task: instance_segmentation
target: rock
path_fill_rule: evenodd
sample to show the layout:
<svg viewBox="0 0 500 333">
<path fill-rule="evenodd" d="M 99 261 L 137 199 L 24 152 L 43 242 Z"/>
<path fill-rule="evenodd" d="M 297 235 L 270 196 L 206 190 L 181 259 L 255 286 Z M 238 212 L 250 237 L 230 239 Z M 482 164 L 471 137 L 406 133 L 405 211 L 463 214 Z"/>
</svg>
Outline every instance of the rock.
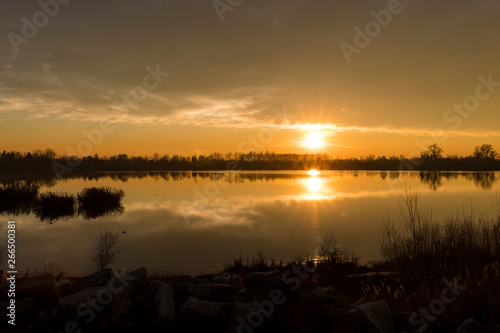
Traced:
<svg viewBox="0 0 500 333">
<path fill-rule="evenodd" d="M 189 296 L 188 290 L 184 282 L 171 282 L 167 284 L 169 285 L 173 288 L 174 292 L 174 296 L 177 308 L 181 305 L 184 300 Z"/>
<path fill-rule="evenodd" d="M 351 305 L 350 307 L 354 309 L 355 308 L 361 305 L 362 304 L 367 302 L 368 301 L 364 298 L 366 297 L 363 297 L 359 299 L 352 304 Z"/>
<path fill-rule="evenodd" d="M 223 319 L 227 317 L 227 313 L 229 308 L 229 303 L 223 302 L 214 302 L 205 300 L 195 297 L 188 297 L 183 307 L 183 311 L 182 312 L 185 317 L 189 317 L 194 316 L 195 318 L 208 319 L 214 320 L 215 319 Z"/>
<path fill-rule="evenodd" d="M 476 320 L 473 318 L 469 318 L 460 326 L 457 332 L 458 333 L 487 333 L 494 332 L 494 331 L 487 328 L 481 324 Z"/>
<path fill-rule="evenodd" d="M 120 316 L 128 315 L 132 312 L 133 304 L 132 300 L 130 298 L 127 293 L 119 293 L 115 295 L 114 296 L 111 301 L 111 310 L 112 314 Z"/>
<path fill-rule="evenodd" d="M 250 301 L 251 299 L 251 295 L 249 291 L 246 288 L 234 293 L 234 301 L 243 301 L 241 302 Z"/>
<path fill-rule="evenodd" d="M 282 275 L 279 271 L 275 270 L 274 271 L 264 272 L 255 272 L 249 273 L 244 276 L 244 283 L 251 282 L 249 283 L 256 281 L 260 283 L 274 284 L 278 282 L 278 281 L 282 281 Z"/>
<path fill-rule="evenodd" d="M 79 278 L 75 280 L 70 283 L 71 287 L 71 293 L 75 293 L 87 288 L 92 287 L 103 286 L 107 284 L 111 281 L 116 279 L 116 275 L 112 269 L 105 269 L 105 270 L 91 274 L 87 276 Z"/>
<path fill-rule="evenodd" d="M 392 333 L 394 326 L 394 318 L 387 304 L 384 300 L 381 300 L 376 302 L 367 302 L 348 312 L 349 318 L 354 325 L 363 329 L 363 331 L 377 333 Z"/>
<path fill-rule="evenodd" d="M 349 311 L 346 309 L 339 308 L 331 304 L 328 308 L 328 316 L 330 320 L 331 323 L 335 325 L 341 325 L 346 323 L 346 313 Z"/>
<path fill-rule="evenodd" d="M 236 292 L 241 290 L 245 288 L 242 277 L 237 274 L 224 272 L 218 274 L 214 276 L 213 280 L 215 284 L 223 284 L 232 285 L 234 291 Z M 232 278 L 231 280 L 231 276 L 232 274 Z"/>
<path fill-rule="evenodd" d="M 35 319 L 36 311 L 36 305 L 37 301 L 35 297 L 26 297 L 28 298 L 16 299 L 15 308 L 15 322 L 17 327 L 31 323 Z M 3 321 L 0 324 L 0 331 L 2 331 L 1 327 L 11 325 L 7 325 L 7 321 L 11 319 L 11 318 L 7 316 L 11 311 L 11 310 L 7 308 L 11 303 L 8 301 L 0 302 L 0 315 Z"/>
<path fill-rule="evenodd" d="M 174 322 L 176 316 L 176 312 L 174 298 L 174 288 L 164 283 L 160 283 L 162 284 L 159 286 L 155 296 L 155 303 L 156 307 L 157 315 L 160 321 L 166 323 L 170 323 Z"/>
<path fill-rule="evenodd" d="M 107 294 L 106 290 L 110 291 L 105 287 L 89 287 L 78 292 L 64 297 L 59 298 L 59 305 L 63 310 L 75 308 L 79 305 L 84 303 L 88 303 L 89 300 L 96 299 L 98 293 L 102 295 Z"/>
<path fill-rule="evenodd" d="M 259 308 L 252 302 L 253 303 L 247 302 L 243 303 L 239 303 L 235 304 L 234 311 L 234 317 L 236 318 L 240 317 L 244 320 L 248 320 L 247 319 L 251 314 L 255 312 L 259 312 Z"/>
<path fill-rule="evenodd" d="M 121 285 L 124 289 L 120 292 L 130 295 L 134 290 L 136 288 L 140 281 L 146 278 L 148 273 L 146 268 L 145 267 L 141 267 L 141 268 L 135 270 L 127 274 L 120 277 L 117 281 L 117 285 Z"/>
<path fill-rule="evenodd" d="M 114 274 L 111 270 L 107 270 L 88 276 L 76 284 L 78 288 L 91 282 L 92 281 L 100 284 L 108 280 L 107 285 L 89 287 L 67 296 L 59 298 L 59 306 L 63 309 L 71 309 L 79 306 L 79 305 L 91 307 L 98 306 L 106 306 L 110 305 L 112 313 L 119 316 L 130 314 L 133 304 L 131 297 L 133 295 L 138 297 L 135 298 L 140 298 L 143 293 L 134 294 L 137 288 L 148 274 L 146 268 L 140 268 L 114 280 Z M 149 283 L 142 284 L 149 290 Z"/>
<path fill-rule="evenodd" d="M 418 326 L 412 331 L 419 333 L 436 333 L 436 330 L 434 326 L 430 324 L 423 324 L 425 325 Z M 410 330 L 409 332 L 411 332 Z"/>
<path fill-rule="evenodd" d="M 158 280 L 151 280 L 149 281 L 148 281 L 150 285 L 151 289 L 155 294 L 159 288 L 162 284 L 164 282 L 162 282 Z"/>
<path fill-rule="evenodd" d="M 244 284 L 247 288 L 253 297 L 258 300 L 262 300 L 269 299 L 271 292 L 276 289 L 284 291 L 290 290 L 287 288 L 282 280 L 282 274 L 276 270 L 277 271 L 263 272 L 253 272 L 245 275 L 243 279 Z"/>
<path fill-rule="evenodd" d="M 200 298 L 216 301 L 230 301 L 231 295 L 231 286 L 226 284 L 199 284 L 196 290 L 196 296 Z"/>
<path fill-rule="evenodd" d="M 322 287 L 318 287 L 313 290 L 311 294 L 311 302 L 315 305 L 319 306 L 332 304 L 339 308 L 345 308 L 343 309 L 350 308 L 347 299 L 342 295 L 332 286 L 328 286 L 323 288 Z"/>
<path fill-rule="evenodd" d="M 55 307 L 51 310 L 50 315 L 50 316 L 55 318 L 59 318 L 65 315 L 66 311 L 59 307 Z"/>
<path fill-rule="evenodd" d="M 205 279 L 194 278 L 190 278 L 186 280 L 185 279 L 184 283 L 188 291 L 188 294 L 192 296 L 196 296 L 198 285 L 203 284 L 209 284 L 209 281 Z"/>
<path fill-rule="evenodd" d="M 128 321 L 125 319 L 117 315 L 113 315 L 111 319 L 111 326 L 120 329 L 129 329 L 133 328 L 133 324 Z"/>
<path fill-rule="evenodd" d="M 408 332 L 412 331 L 414 327 L 409 323 L 413 322 L 411 319 L 413 313 L 411 312 L 400 312 L 402 313 L 397 313 L 393 315 L 395 326 L 395 331 L 400 332 L 406 331 Z"/>
<path fill-rule="evenodd" d="M 133 298 L 134 302 L 138 302 L 140 303 L 142 302 L 149 297 L 153 295 L 153 290 L 150 283 L 144 279 L 141 279 L 137 284 L 134 291 L 133 296 Z"/>
<path fill-rule="evenodd" d="M 55 279 L 52 274 L 45 274 L 47 275 L 38 276 L 24 279 L 18 282 L 16 286 L 16 293 L 20 296 L 54 296 L 54 291 Z"/>
<path fill-rule="evenodd" d="M 254 303 L 250 303 L 246 302 L 247 303 L 239 303 L 235 304 L 233 316 L 236 329 L 236 332 L 245 332 L 249 331 L 250 326 L 248 326 L 249 321 L 253 321 L 256 319 L 253 317 L 258 317 L 261 315 L 258 307 Z"/>
<path fill-rule="evenodd" d="M 49 309 L 45 309 L 41 311 L 37 314 L 36 318 L 37 320 L 41 320 L 48 317 L 50 315 L 51 311 Z"/>
<path fill-rule="evenodd" d="M 32 318 L 35 313 L 37 301 L 35 297 L 26 297 L 28 298 L 24 298 L 17 300 L 16 301 L 16 321 L 24 323 L 28 323 L 32 321 L 33 318 Z"/>
<path fill-rule="evenodd" d="M 55 293 L 58 298 L 68 295 L 71 293 L 72 289 L 70 282 L 66 279 L 64 279 L 54 285 L 54 289 Z"/>
</svg>

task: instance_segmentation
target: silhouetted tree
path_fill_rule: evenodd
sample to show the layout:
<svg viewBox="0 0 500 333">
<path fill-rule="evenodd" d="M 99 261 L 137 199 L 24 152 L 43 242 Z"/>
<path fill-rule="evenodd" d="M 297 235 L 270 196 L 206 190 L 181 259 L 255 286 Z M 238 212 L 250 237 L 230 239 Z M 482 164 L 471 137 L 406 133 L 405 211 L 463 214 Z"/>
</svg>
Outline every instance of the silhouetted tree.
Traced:
<svg viewBox="0 0 500 333">
<path fill-rule="evenodd" d="M 300 154 L 251 151 L 247 153 L 213 153 L 208 155 L 190 156 L 175 155 L 131 156 L 124 154 L 119 154 L 112 156 L 80 156 L 58 155 L 51 149 L 35 150 L 29 154 L 16 151 L 3 151 L 0 155 L 0 174 L 23 173 L 41 175 L 56 175 L 60 177 L 68 177 L 87 172 L 102 171 L 175 171 L 219 170 L 237 169 L 242 170 L 303 170 L 311 168 L 329 170 L 436 170 L 448 171 L 455 170 L 484 171 L 500 170 L 500 161 L 494 158 L 499 156 L 490 144 L 476 147 L 474 155 L 465 157 L 452 155 L 445 158 L 441 155 L 443 151 L 438 145 L 432 144 L 420 156 L 408 158 L 402 155 L 382 156 L 377 157 L 373 155 L 357 158 L 334 158 L 327 154 Z"/>
<path fill-rule="evenodd" d="M 96 245 L 95 247 L 96 253 L 93 259 L 94 262 L 99 271 L 101 271 L 107 268 L 107 266 L 115 262 L 118 253 L 115 249 L 119 239 L 119 232 L 114 230 L 109 226 L 100 225 L 96 239 Z"/>
<path fill-rule="evenodd" d="M 435 161 L 443 158 L 442 154 L 443 150 L 437 144 L 433 144 L 429 146 L 427 150 L 422 153 L 422 157 L 430 160 Z"/>
<path fill-rule="evenodd" d="M 480 146 L 476 146 L 474 149 L 473 155 L 471 155 L 475 158 L 482 159 L 493 159 L 497 156 L 497 152 L 494 150 L 492 145 L 490 144 L 484 144 Z"/>
</svg>

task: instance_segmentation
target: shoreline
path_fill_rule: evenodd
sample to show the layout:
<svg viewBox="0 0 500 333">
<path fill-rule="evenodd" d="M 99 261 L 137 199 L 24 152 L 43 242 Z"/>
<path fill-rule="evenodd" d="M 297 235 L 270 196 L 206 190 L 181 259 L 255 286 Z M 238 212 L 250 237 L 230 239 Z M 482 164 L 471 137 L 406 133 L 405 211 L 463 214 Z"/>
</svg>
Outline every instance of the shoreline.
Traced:
<svg viewBox="0 0 500 333">
<path fill-rule="evenodd" d="M 406 275 L 402 273 L 375 271 L 352 274 L 342 273 L 342 264 L 332 271 L 332 262 L 325 261 L 316 265 L 311 262 L 296 264 L 288 264 L 277 269 L 257 269 L 242 273 L 226 271 L 198 276 L 161 275 L 149 274 L 145 266 L 129 272 L 119 272 L 108 269 L 85 276 L 72 278 L 58 277 L 48 274 L 17 280 L 16 314 L 16 327 L 34 332 L 63 331 L 70 322 L 75 332 L 79 329 L 83 332 L 161 332 L 165 330 L 173 332 L 308 332 L 329 331 L 353 333 L 371 331 L 377 327 L 385 327 L 381 332 L 417 332 L 425 328 L 431 333 L 443 325 L 455 330 L 460 326 L 473 324 L 479 327 L 495 329 L 495 323 L 480 322 L 458 315 L 454 317 L 443 315 L 432 321 L 416 322 L 413 317 L 418 316 L 418 303 L 391 298 L 387 292 L 379 290 L 379 286 L 390 286 L 396 281 L 405 281 Z M 445 287 L 459 294 L 449 306 L 463 307 L 460 297 L 468 298 L 464 293 L 477 287 L 461 279 L 443 280 L 437 286 L 438 291 Z M 9 283 L 1 283 L 0 290 L 4 290 Z M 350 267 L 348 271 L 363 267 L 355 265 Z M 1 329 L 8 329 L 4 322 L 0 324 Z M 0 302 L 5 303 L 3 293 Z"/>
</svg>

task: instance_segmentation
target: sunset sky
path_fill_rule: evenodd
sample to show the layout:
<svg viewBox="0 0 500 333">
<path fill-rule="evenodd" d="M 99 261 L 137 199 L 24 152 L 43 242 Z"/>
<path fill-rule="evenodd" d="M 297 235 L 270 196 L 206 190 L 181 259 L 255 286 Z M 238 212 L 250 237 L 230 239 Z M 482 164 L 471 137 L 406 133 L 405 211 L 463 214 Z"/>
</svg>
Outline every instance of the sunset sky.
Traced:
<svg viewBox="0 0 500 333">
<path fill-rule="evenodd" d="M 400 1 L 334 0 L 327 1 L 265 0 L 220 1 L 114 0 L 99 1 L 59 0 L 62 4 L 47 0 L 48 16 L 37 1 L 0 1 L 0 150 L 30 151 L 50 147 L 62 154 L 77 150 L 86 137 L 82 131 L 95 134 L 89 154 L 114 154 L 151 155 L 155 152 L 188 155 L 256 150 L 286 153 L 322 152 L 341 157 L 402 154 L 409 155 L 432 143 L 438 143 L 446 154 L 471 155 L 474 146 L 489 142 L 500 151 L 500 2 L 493 0 Z M 312 132 L 324 143 L 315 148 L 314 144 L 304 145 Z M 109 121 L 107 134 L 98 129 L 101 121 Z M 358 32 L 364 32 L 367 24 L 372 37 L 360 38 Z M 357 52 L 345 54 L 346 47 Z M 444 132 L 434 138 L 437 128 Z M 383 26 L 374 19 L 385 20 Z"/>
</svg>

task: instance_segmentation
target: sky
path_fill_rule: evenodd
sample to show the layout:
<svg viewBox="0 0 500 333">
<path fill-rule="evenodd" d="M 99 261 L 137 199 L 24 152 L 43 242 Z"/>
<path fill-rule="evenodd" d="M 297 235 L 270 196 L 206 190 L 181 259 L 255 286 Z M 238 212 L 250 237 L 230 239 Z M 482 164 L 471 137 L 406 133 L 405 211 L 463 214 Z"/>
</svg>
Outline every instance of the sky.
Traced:
<svg viewBox="0 0 500 333">
<path fill-rule="evenodd" d="M 444 154 L 470 155 L 475 146 L 489 142 L 500 151 L 500 21 L 500 2 L 493 0 L 391 1 L 367 0 L 218 0 L 214 1 L 120 0 L 42 0 L 38 1 L 0 1 L 0 150 L 29 151 L 51 147 L 61 154 L 108 155 L 123 153 L 134 155 L 171 154 L 184 155 L 257 151 L 273 151 L 279 153 L 327 153 L 333 156 L 350 157 L 373 155 L 414 155 L 435 142 L 444 149 Z M 307 143 L 310 134 L 315 133 L 316 145 Z"/>
</svg>

